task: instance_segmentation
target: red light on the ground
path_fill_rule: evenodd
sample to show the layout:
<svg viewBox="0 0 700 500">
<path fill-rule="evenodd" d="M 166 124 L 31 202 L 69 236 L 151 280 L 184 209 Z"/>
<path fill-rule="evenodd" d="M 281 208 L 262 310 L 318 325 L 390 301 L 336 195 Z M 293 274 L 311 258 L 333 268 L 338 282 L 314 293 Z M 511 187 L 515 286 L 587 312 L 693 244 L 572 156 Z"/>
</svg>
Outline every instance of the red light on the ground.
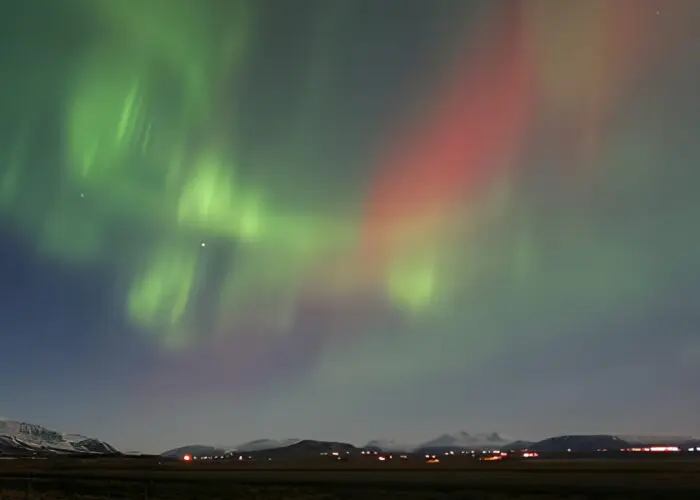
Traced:
<svg viewBox="0 0 700 500">
<path fill-rule="evenodd" d="M 191 455 L 187 454 L 185 456 L 184 454 L 183 460 L 188 462 L 189 461 L 193 460 L 192 459 Z"/>
</svg>

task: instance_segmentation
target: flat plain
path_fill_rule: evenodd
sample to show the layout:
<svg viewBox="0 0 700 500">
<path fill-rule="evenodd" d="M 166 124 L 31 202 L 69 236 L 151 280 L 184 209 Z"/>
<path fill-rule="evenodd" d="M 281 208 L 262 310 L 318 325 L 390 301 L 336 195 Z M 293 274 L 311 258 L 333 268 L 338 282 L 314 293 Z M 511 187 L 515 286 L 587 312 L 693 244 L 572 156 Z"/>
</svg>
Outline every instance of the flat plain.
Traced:
<svg viewBox="0 0 700 500">
<path fill-rule="evenodd" d="M 42 460 L 0 460 L 0 500 L 63 500 L 145 499 L 156 500 L 236 499 L 279 500 L 402 498 L 406 500 L 507 499 L 572 499 L 605 498 L 611 500 L 657 498 L 694 498 L 700 491 L 700 459 L 588 460 L 551 460 L 489 463 L 457 459 L 436 464 L 427 464 L 419 460 L 395 461 L 390 463 L 359 459 L 340 462 L 313 460 L 302 462 L 189 462 L 123 458 L 95 459 L 62 458 Z"/>
</svg>

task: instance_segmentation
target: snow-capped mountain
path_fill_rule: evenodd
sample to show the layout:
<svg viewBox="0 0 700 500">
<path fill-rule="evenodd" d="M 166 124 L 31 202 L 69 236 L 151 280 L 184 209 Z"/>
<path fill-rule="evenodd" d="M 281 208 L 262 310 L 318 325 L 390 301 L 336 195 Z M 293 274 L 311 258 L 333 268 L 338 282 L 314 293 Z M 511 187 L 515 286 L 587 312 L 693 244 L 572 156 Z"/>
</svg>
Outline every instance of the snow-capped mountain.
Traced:
<svg viewBox="0 0 700 500">
<path fill-rule="evenodd" d="M 416 448 L 416 446 L 398 442 L 394 440 L 388 439 L 375 439 L 368 442 L 365 446 L 365 448 L 372 449 L 389 452 L 395 452 L 402 451 L 409 452 Z"/>
<path fill-rule="evenodd" d="M 495 449 L 504 448 L 515 440 L 496 432 L 486 433 L 469 433 L 461 431 L 453 434 L 445 434 L 433 439 L 417 445 L 412 445 L 389 439 L 376 439 L 368 442 L 364 447 L 384 451 L 401 451 L 410 452 L 464 450 L 472 450 Z"/>
<path fill-rule="evenodd" d="M 112 446 L 102 441 L 76 434 L 63 434 L 37 425 L 14 420 L 0 420 L 0 454 L 10 454 L 44 452 L 67 453 L 113 454 L 119 452 Z"/>
<path fill-rule="evenodd" d="M 286 447 L 297 443 L 301 441 L 300 439 L 292 438 L 278 440 L 270 439 L 259 439 L 240 444 L 231 448 L 228 452 L 242 452 L 259 451 Z"/>
<path fill-rule="evenodd" d="M 462 431 L 452 434 L 444 434 L 436 438 L 423 443 L 416 448 L 419 449 L 438 449 L 442 450 L 457 449 L 467 449 L 471 450 L 488 449 L 497 449 L 505 446 L 514 441 L 512 438 L 507 437 L 495 432 L 487 433 L 469 433 Z"/>
</svg>

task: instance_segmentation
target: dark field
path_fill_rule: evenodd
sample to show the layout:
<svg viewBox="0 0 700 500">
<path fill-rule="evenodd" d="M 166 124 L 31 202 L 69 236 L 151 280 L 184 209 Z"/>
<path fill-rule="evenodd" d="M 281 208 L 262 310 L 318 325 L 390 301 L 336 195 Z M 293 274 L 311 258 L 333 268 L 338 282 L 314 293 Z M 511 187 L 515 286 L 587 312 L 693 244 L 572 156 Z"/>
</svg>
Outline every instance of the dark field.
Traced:
<svg viewBox="0 0 700 500">
<path fill-rule="evenodd" d="M 86 500 L 123 499 L 184 500 L 204 499 L 311 500 L 398 498 L 407 500 L 506 499 L 538 500 L 603 498 L 612 500 L 656 498 L 695 498 L 700 490 L 700 460 L 684 459 L 636 460 L 563 460 L 487 463 L 465 460 L 433 464 L 406 461 L 389 463 L 357 460 L 348 462 L 312 461 L 302 464 L 226 462 L 206 463 L 161 462 L 148 459 L 64 459 L 30 460 L 0 460 L 0 499 L 5 500 Z"/>
</svg>

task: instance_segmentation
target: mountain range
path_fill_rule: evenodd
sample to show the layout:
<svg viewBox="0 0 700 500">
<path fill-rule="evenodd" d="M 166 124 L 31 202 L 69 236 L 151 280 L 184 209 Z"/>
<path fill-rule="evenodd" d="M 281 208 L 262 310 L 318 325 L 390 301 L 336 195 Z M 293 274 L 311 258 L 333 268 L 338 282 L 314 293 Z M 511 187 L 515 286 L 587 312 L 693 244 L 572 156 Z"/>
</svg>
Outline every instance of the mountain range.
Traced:
<svg viewBox="0 0 700 500">
<path fill-rule="evenodd" d="M 509 450 L 526 450 L 557 453 L 562 452 L 572 452 L 585 453 L 605 450 L 616 451 L 637 447 L 662 446 L 677 446 L 684 449 L 698 446 L 700 451 L 700 440 L 692 437 L 674 436 L 629 436 L 607 435 L 569 435 L 552 437 L 536 442 L 513 439 L 498 433 L 469 433 L 462 431 L 452 434 L 445 434 L 417 445 L 411 445 L 389 439 L 375 439 L 360 447 L 344 443 L 289 439 L 278 440 L 262 439 L 236 446 L 206 447 L 198 445 L 182 447 L 164 452 L 163 456 L 177 458 L 185 455 L 214 457 L 238 455 L 292 458 L 301 455 L 303 449 L 308 455 L 315 454 L 320 450 L 327 452 L 338 451 L 366 450 L 380 452 L 400 452 L 416 454 L 432 454 L 456 451 Z"/>
<path fill-rule="evenodd" d="M 636 447 L 661 446 L 677 446 L 683 449 L 696 448 L 700 452 L 700 439 L 683 436 L 641 436 L 604 434 L 600 435 L 573 435 L 552 437 L 537 442 L 516 440 L 496 432 L 484 433 L 471 433 L 460 431 L 452 434 L 444 434 L 430 440 L 414 445 L 389 439 L 375 439 L 359 447 L 348 443 L 291 438 L 287 439 L 259 439 L 232 446 L 216 446 L 196 445 L 184 446 L 163 452 L 160 456 L 180 458 L 188 454 L 194 456 L 229 456 L 241 454 L 291 458 L 328 453 L 348 453 L 358 450 L 370 450 L 380 452 L 398 452 L 422 454 L 455 451 L 500 450 L 529 450 L 547 452 L 593 452 L 599 450 L 617 450 Z M 78 434 L 61 433 L 38 425 L 9 419 L 0 419 L 0 455 L 12 456 L 46 454 L 81 454 L 98 455 L 121 454 L 115 447 L 103 441 Z"/>
<path fill-rule="evenodd" d="M 452 434 L 444 434 L 436 438 L 416 445 L 407 444 L 388 439 L 375 439 L 358 448 L 379 451 L 413 452 L 422 453 L 447 451 L 461 449 L 496 449 L 507 446 L 515 440 L 494 432 L 472 434 L 463 431 Z M 310 443 L 321 443 L 320 441 L 291 439 L 259 439 L 234 446 L 209 446 L 195 445 L 182 447 L 166 451 L 161 455 L 169 457 L 180 457 L 186 454 L 197 456 L 220 456 L 233 454 L 265 451 L 286 448 L 301 442 Z"/>
</svg>

